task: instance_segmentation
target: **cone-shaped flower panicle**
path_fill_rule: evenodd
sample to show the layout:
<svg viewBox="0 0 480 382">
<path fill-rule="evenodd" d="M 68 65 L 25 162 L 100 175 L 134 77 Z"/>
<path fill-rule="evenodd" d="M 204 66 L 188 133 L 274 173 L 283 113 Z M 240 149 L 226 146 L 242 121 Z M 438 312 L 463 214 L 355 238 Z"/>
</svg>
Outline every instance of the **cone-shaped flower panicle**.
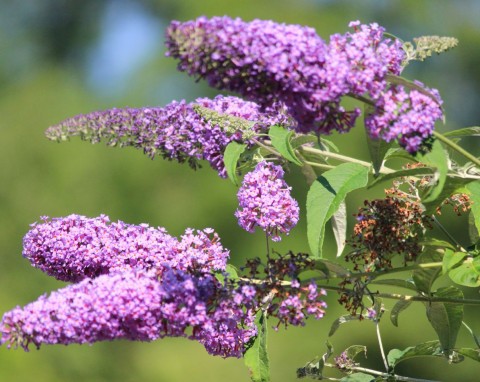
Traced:
<svg viewBox="0 0 480 382">
<path fill-rule="evenodd" d="M 186 161 L 195 169 L 198 165 L 198 160 L 207 160 L 214 169 L 218 171 L 220 176 L 227 177 L 223 162 L 223 153 L 226 146 L 229 142 L 242 139 L 242 132 L 233 133 L 227 133 L 225 129 L 211 121 L 207 120 L 194 110 L 194 106 L 200 106 L 228 116 L 244 119 L 251 122 L 251 129 L 255 132 L 266 132 L 270 126 L 277 124 L 284 125 L 288 123 L 289 119 L 285 112 L 273 106 L 268 110 L 261 111 L 257 104 L 228 96 L 217 96 L 213 100 L 206 98 L 200 98 L 191 103 L 181 102 L 173 102 L 164 107 L 112 109 L 73 117 L 47 129 L 46 136 L 50 139 L 60 141 L 65 140 L 72 136 L 79 136 L 94 143 L 104 140 L 110 145 L 131 146 L 142 149 L 153 159 L 158 153 L 167 159 L 176 160 L 182 163 Z"/>
<path fill-rule="evenodd" d="M 16 347 L 21 345 L 26 351 L 31 343 L 38 348 L 43 344 L 79 344 L 118 339 L 149 341 L 168 336 L 177 337 L 188 337 L 203 344 L 209 353 L 226 357 L 240 357 L 245 349 L 245 345 L 256 333 L 252 312 L 237 304 L 213 275 L 203 274 L 196 276 L 180 271 L 168 270 L 160 281 L 143 271 L 131 271 L 99 276 L 95 279 L 87 279 L 42 297 L 22 308 L 18 307 L 6 313 L 0 323 L 1 343 Z"/>
<path fill-rule="evenodd" d="M 280 233 L 287 234 L 297 224 L 299 216 L 299 209 L 297 201 L 291 197 L 290 192 L 291 188 L 286 183 L 283 178 L 284 174 L 282 167 L 272 163 L 260 162 L 252 172 L 246 174 L 237 195 L 239 202 L 239 208 L 234 215 L 238 218 L 239 225 L 248 232 L 254 232 L 256 225 L 262 228 L 273 241 L 281 241 Z"/>
<path fill-rule="evenodd" d="M 432 143 L 432 139 L 435 122 L 443 117 L 443 113 L 441 107 L 442 101 L 438 92 L 434 89 L 429 89 L 425 88 L 425 93 L 415 89 L 408 91 L 402 86 L 397 85 L 392 87 L 380 95 L 376 103 L 376 107 L 374 112 L 366 117 L 365 121 L 365 125 L 371 136 L 375 138 L 380 138 L 388 142 L 396 139 L 400 145 L 412 154 L 419 152 L 428 152 Z M 423 84 L 417 82 L 417 85 L 423 87 Z"/>
<path fill-rule="evenodd" d="M 153 270 L 158 275 L 168 268 L 206 272 L 214 270 L 221 271 L 225 269 L 229 251 L 223 248 L 216 233 L 211 228 L 201 231 L 187 230 L 180 240 L 167 234 L 165 228 L 150 228 L 147 224 L 131 225 L 120 221 L 111 223 L 106 215 L 95 218 L 89 218 L 77 215 L 71 215 L 64 218 L 44 218 L 43 222 L 33 224 L 31 229 L 25 236 L 23 242 L 24 247 L 23 254 L 33 266 L 60 280 L 76 282 L 86 278 L 93 278 L 110 272 L 134 269 Z"/>
<path fill-rule="evenodd" d="M 254 20 L 250 22 L 225 17 L 201 18 L 183 23 L 173 21 L 167 30 L 167 54 L 179 60 L 178 69 L 200 78 L 205 78 L 211 86 L 236 92 L 263 105 L 268 105 L 275 101 L 283 102 L 291 114 L 298 122 L 297 130 L 301 132 L 315 131 L 324 134 L 334 130 L 345 131 L 353 126 L 360 110 L 345 111 L 339 104 L 342 96 L 349 94 L 376 96 L 385 85 L 385 75 L 390 72 L 398 75 L 404 55 L 399 42 L 383 38 L 384 29 L 375 24 L 360 26 L 358 22 L 350 24 L 355 28 L 355 32 L 344 35 L 333 35 L 329 45 L 318 36 L 313 28 L 296 25 L 279 24 L 272 21 Z"/>
</svg>

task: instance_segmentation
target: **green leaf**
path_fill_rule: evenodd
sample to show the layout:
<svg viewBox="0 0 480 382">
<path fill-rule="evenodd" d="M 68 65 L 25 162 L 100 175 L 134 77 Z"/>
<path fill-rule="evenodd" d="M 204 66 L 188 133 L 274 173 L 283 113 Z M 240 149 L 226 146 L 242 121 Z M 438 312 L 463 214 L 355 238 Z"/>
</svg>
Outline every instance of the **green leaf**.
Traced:
<svg viewBox="0 0 480 382">
<path fill-rule="evenodd" d="M 365 355 L 367 350 L 366 346 L 362 345 L 351 345 L 344 351 L 349 359 L 354 360 L 356 356 L 362 353 L 365 353 Z"/>
<path fill-rule="evenodd" d="M 394 286 L 404 288 L 415 291 L 419 291 L 418 290 L 416 286 L 412 281 L 400 279 L 382 279 L 378 280 L 374 280 L 370 282 L 370 284 L 377 285 L 381 285 Z"/>
<path fill-rule="evenodd" d="M 345 202 L 341 202 L 338 210 L 333 214 L 332 219 L 332 226 L 337 247 L 337 251 L 336 258 L 341 256 L 346 244 L 347 224 L 346 210 L 346 206 Z"/>
<path fill-rule="evenodd" d="M 338 209 L 340 205 L 348 193 L 354 190 L 365 186 L 368 181 L 368 168 L 358 164 L 350 163 L 345 163 L 339 165 L 333 169 L 323 173 L 311 186 L 307 196 L 307 227 L 308 241 L 314 258 L 322 258 L 322 250 L 325 233 L 325 227 L 327 222 Z"/>
<path fill-rule="evenodd" d="M 387 143 L 384 139 L 376 138 L 371 137 L 367 129 L 365 129 L 367 139 L 367 143 L 374 171 L 374 175 L 378 176 L 381 168 L 384 162 L 385 156 L 388 151 L 392 145 L 393 141 Z M 365 104 L 364 113 L 364 119 L 368 117 L 372 113 L 376 110 L 372 105 Z"/>
<path fill-rule="evenodd" d="M 267 351 L 267 321 L 263 313 L 261 313 L 257 323 L 258 333 L 253 345 L 248 349 L 244 355 L 244 362 L 250 372 L 251 382 L 266 382 L 270 381 L 269 362 Z"/>
<path fill-rule="evenodd" d="M 426 303 L 427 313 L 427 317 L 436 332 L 440 342 L 442 350 L 447 357 L 454 348 L 458 333 L 459 330 L 462 324 L 463 316 L 463 304 L 459 304 L 438 302 Z M 459 289 L 450 285 L 449 287 L 440 288 L 434 293 L 435 297 L 455 299 L 463 299 L 463 292 Z"/>
<path fill-rule="evenodd" d="M 386 181 L 400 177 L 406 177 L 411 176 L 424 175 L 428 176 L 434 174 L 435 170 L 430 167 L 419 167 L 415 168 L 396 171 L 392 173 L 384 174 L 377 177 L 372 183 L 367 186 L 370 188 L 382 182 Z"/>
<path fill-rule="evenodd" d="M 395 349 L 390 350 L 387 356 L 388 365 L 393 368 L 401 362 L 415 357 L 428 356 L 443 356 L 439 345 L 440 345 L 439 341 L 435 340 L 436 341 L 430 341 L 416 345 L 417 346 L 407 347 L 405 350 Z"/>
<path fill-rule="evenodd" d="M 341 381 L 339 382 L 373 382 L 375 379 L 375 377 L 364 373 L 354 373 L 349 375 L 348 375 L 339 380 Z"/>
<path fill-rule="evenodd" d="M 475 222 L 475 218 L 472 211 L 471 210 L 468 216 L 469 238 L 470 238 L 472 244 L 476 243 L 479 241 L 480 237 L 480 232 L 477 228 Z"/>
<path fill-rule="evenodd" d="M 480 181 L 476 181 L 468 184 L 466 187 L 469 192 L 469 196 L 472 203 L 471 208 L 471 214 L 474 218 L 474 222 L 478 233 L 480 230 Z"/>
<path fill-rule="evenodd" d="M 328 336 L 331 336 L 337 331 L 341 324 L 352 321 L 356 321 L 360 320 L 360 316 L 358 315 L 354 316 L 350 315 L 343 315 L 338 318 L 332 323 Z"/>
<path fill-rule="evenodd" d="M 446 248 L 450 249 L 455 250 L 455 247 L 450 243 L 446 241 L 433 238 L 429 238 L 425 237 L 423 241 L 419 241 L 418 244 L 424 246 L 442 248 Z"/>
<path fill-rule="evenodd" d="M 291 141 L 291 145 L 293 149 L 295 149 L 305 144 L 310 143 L 317 143 L 319 138 L 315 135 L 301 135 L 294 137 Z"/>
<path fill-rule="evenodd" d="M 393 325 L 397 327 L 398 327 L 398 318 L 401 312 L 407 309 L 412 303 L 412 301 L 404 300 L 399 300 L 394 306 L 391 311 L 390 315 L 390 319 Z"/>
<path fill-rule="evenodd" d="M 301 167 L 303 164 L 297 157 L 291 145 L 290 141 L 294 133 L 293 130 L 288 130 L 280 126 L 275 125 L 270 128 L 269 132 L 269 136 L 272 144 L 278 151 L 283 157 Z"/>
<path fill-rule="evenodd" d="M 413 271 L 412 276 L 414 282 L 418 290 L 426 294 L 430 294 L 431 288 L 434 282 L 440 274 L 442 269 L 441 267 L 437 267 L 433 268 L 423 268 L 417 269 Z M 428 246 L 423 253 L 419 257 L 417 263 L 422 264 L 422 263 L 441 262 L 442 260 L 442 254 L 433 248 Z"/>
<path fill-rule="evenodd" d="M 480 127 L 476 126 L 472 127 L 463 128 L 447 132 L 443 134 L 446 137 L 459 137 L 476 136 L 480 136 Z"/>
<path fill-rule="evenodd" d="M 474 360 L 478 362 L 480 362 L 480 349 L 464 348 L 459 348 L 454 350 L 456 351 L 456 352 L 462 355 Z"/>
<path fill-rule="evenodd" d="M 448 274 L 452 281 L 460 285 L 468 287 L 476 287 L 480 286 L 480 258 L 476 257 L 474 260 L 470 259 L 459 266 L 450 270 Z"/>
<path fill-rule="evenodd" d="M 349 270 L 334 262 L 324 259 L 320 259 L 315 261 L 315 269 L 320 271 L 324 273 L 327 277 L 334 277 L 339 276 L 341 277 L 346 276 L 351 273 L 350 272 Z"/>
<path fill-rule="evenodd" d="M 224 153 L 224 163 L 228 177 L 234 184 L 238 186 L 238 179 L 236 171 L 238 161 L 241 155 L 245 150 L 247 146 L 246 144 L 241 144 L 237 142 L 233 141 L 226 146 Z"/>
<path fill-rule="evenodd" d="M 434 178 L 434 180 L 436 183 L 422 200 L 423 203 L 427 203 L 435 201 L 441 194 L 447 178 L 448 168 L 448 161 L 447 154 L 440 142 L 437 139 L 434 143 L 430 152 L 420 157 L 420 161 L 423 163 L 436 168 L 436 172 Z"/>
<path fill-rule="evenodd" d="M 226 271 L 231 279 L 238 279 L 238 272 L 237 268 L 233 265 L 231 264 L 227 264 L 226 267 Z"/>
<path fill-rule="evenodd" d="M 442 273 L 445 274 L 461 262 L 462 262 L 466 255 L 465 253 L 459 252 L 455 252 L 449 249 L 445 249 L 445 252 L 443 257 L 442 266 Z"/>
</svg>

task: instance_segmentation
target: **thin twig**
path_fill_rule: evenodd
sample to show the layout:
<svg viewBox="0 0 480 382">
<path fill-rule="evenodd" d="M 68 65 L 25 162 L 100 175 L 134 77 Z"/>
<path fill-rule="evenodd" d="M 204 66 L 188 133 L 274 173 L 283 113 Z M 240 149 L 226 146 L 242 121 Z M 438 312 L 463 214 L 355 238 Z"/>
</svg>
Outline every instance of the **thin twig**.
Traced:
<svg viewBox="0 0 480 382">
<path fill-rule="evenodd" d="M 387 372 L 388 374 L 389 368 L 389 367 L 387 359 L 385 355 L 385 353 L 381 337 L 380 329 L 378 320 L 375 321 L 376 328 L 376 332 L 380 350 L 384 365 Z"/>
</svg>

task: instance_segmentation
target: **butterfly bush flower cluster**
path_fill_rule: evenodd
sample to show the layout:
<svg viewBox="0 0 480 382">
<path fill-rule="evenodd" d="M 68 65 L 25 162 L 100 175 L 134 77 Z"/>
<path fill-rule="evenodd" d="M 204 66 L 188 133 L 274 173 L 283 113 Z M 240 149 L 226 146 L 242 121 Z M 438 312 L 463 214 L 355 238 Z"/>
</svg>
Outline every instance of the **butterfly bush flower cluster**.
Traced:
<svg viewBox="0 0 480 382">
<path fill-rule="evenodd" d="M 302 325 L 309 314 L 318 319 L 324 316 L 325 303 L 319 298 L 325 293 L 313 284 L 303 287 L 292 284 L 290 293 L 278 281 L 287 274 L 291 277 L 304 267 L 293 261 L 288 267 L 278 260 L 276 274 L 267 284 L 259 286 L 248 277 L 238 281 L 225 271 L 229 252 L 223 248 L 216 233 L 209 228 L 199 232 L 189 228 L 180 238 L 171 237 L 163 228 L 153 228 L 146 224 L 132 225 L 121 222 L 110 222 L 106 215 L 91 219 L 77 214 L 62 218 L 43 217 L 42 223 L 33 223 L 30 231 L 25 235 L 23 255 L 36 267 L 57 279 L 74 283 L 23 307 L 17 307 L 5 314 L 0 324 L 0 344 L 27 349 L 32 344 L 38 348 L 43 344 L 93 343 L 99 341 L 119 339 L 150 341 L 165 337 L 185 337 L 203 344 L 210 354 L 226 357 L 240 357 L 256 335 L 255 315 L 261 309 L 267 309 L 270 316 L 278 318 L 283 324 Z M 275 304 L 264 307 L 266 296 L 273 291 L 284 291 L 275 296 Z"/>
<path fill-rule="evenodd" d="M 226 357 L 241 356 L 245 345 L 256 333 L 252 311 L 245 312 L 244 306 L 236 303 L 224 293 L 222 285 L 210 273 L 198 277 L 183 271 L 169 269 L 159 281 L 149 273 L 139 270 L 127 272 L 117 272 L 92 279 L 87 279 L 41 297 L 23 308 L 17 307 L 4 315 L 0 328 L 2 335 L 1 343 L 5 343 L 9 346 L 22 346 L 26 351 L 31 343 L 38 348 L 43 344 L 53 344 L 90 343 L 107 340 L 122 339 L 141 341 L 150 341 L 165 337 L 188 337 L 203 344 L 209 353 Z M 212 299 L 216 300 L 216 305 L 212 307 Z M 191 334 L 186 333 L 190 327 Z"/>
<path fill-rule="evenodd" d="M 239 225 L 248 232 L 254 232 L 256 226 L 259 226 L 274 241 L 281 241 L 280 233 L 287 234 L 297 224 L 299 217 L 299 210 L 298 203 L 290 195 L 291 188 L 286 183 L 283 178 L 284 174 L 282 167 L 269 162 L 262 161 L 258 164 L 252 172 L 246 174 L 237 195 L 239 202 L 239 208 L 234 215 L 238 218 Z"/>
<path fill-rule="evenodd" d="M 49 139 L 61 141 L 77 135 L 94 143 L 104 140 L 111 146 L 130 146 L 141 149 L 153 159 L 158 153 L 168 160 L 176 160 L 182 163 L 186 161 L 194 168 L 198 167 L 198 160 L 205 160 L 223 177 L 227 177 L 223 161 L 223 152 L 230 141 L 242 141 L 242 130 L 229 135 L 221 126 L 203 118 L 195 109 L 197 105 L 231 117 L 237 117 L 251 122 L 251 130 L 256 133 L 267 132 L 271 125 L 287 125 L 291 119 L 282 108 L 275 105 L 262 111 L 257 104 L 236 97 L 219 95 L 212 100 L 207 98 L 199 98 L 190 103 L 175 101 L 164 107 L 129 108 L 121 109 L 116 108 L 73 117 L 47 129 L 46 134 Z"/>
<path fill-rule="evenodd" d="M 191 269 L 202 272 L 219 271 L 225 270 L 227 260 L 230 252 L 223 248 L 216 233 L 211 228 L 201 231 L 187 230 L 180 240 L 169 235 L 164 228 L 154 228 L 145 224 L 133 225 L 122 222 L 110 222 L 108 217 L 104 215 L 96 218 L 89 218 L 78 215 L 71 215 L 63 218 L 52 218 L 44 217 L 42 223 L 33 223 L 31 229 L 25 236 L 23 242 L 24 247 L 23 256 L 29 260 L 33 266 L 60 280 L 73 282 L 77 282 L 85 278 L 93 278 L 103 274 L 134 269 L 152 270 L 161 275 L 165 269 L 171 268 L 183 270 Z"/>
<path fill-rule="evenodd" d="M 297 124 L 294 129 L 303 133 L 313 131 L 319 134 L 327 134 L 334 130 L 344 132 L 353 127 L 360 113 L 359 109 L 346 111 L 340 103 L 343 96 L 369 97 L 374 105 L 367 128 L 372 136 L 387 140 L 397 139 L 400 144 L 412 153 L 420 149 L 422 140 L 428 139 L 432 134 L 434 122 L 443 116 L 437 102 L 430 102 L 414 90 L 410 94 L 402 87 L 396 92 L 405 93 L 406 99 L 399 99 L 393 115 L 388 114 L 392 106 L 388 102 L 392 90 L 388 87 L 387 76 L 400 74 L 405 56 L 400 41 L 384 38 L 385 29 L 376 24 L 362 25 L 357 21 L 350 24 L 355 30 L 342 35 L 333 35 L 328 43 L 321 39 L 312 28 L 296 25 L 278 24 L 271 21 L 257 20 L 247 22 L 226 17 L 202 18 L 185 22 L 173 21 L 167 31 L 167 54 L 179 60 L 178 69 L 200 78 L 205 78 L 211 86 L 236 92 L 264 106 L 278 101 L 284 103 Z M 425 117 L 411 126 L 407 125 L 406 120 L 425 115 Z M 382 123 L 376 119 L 387 119 Z"/>
</svg>

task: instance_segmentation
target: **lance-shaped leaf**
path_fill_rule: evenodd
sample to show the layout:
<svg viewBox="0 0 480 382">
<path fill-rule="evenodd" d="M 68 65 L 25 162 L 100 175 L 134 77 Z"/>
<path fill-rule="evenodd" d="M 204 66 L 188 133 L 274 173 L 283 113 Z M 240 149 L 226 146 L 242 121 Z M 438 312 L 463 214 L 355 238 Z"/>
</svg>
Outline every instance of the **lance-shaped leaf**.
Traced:
<svg viewBox="0 0 480 382">
<path fill-rule="evenodd" d="M 409 280 L 397 279 L 382 279 L 378 280 L 374 280 L 370 282 L 370 284 L 375 285 L 382 285 L 399 287 L 411 290 L 416 291 L 418 290 L 416 286 L 413 282 Z"/>
<path fill-rule="evenodd" d="M 360 320 L 360 316 L 358 315 L 354 316 L 350 315 L 343 315 L 338 318 L 332 323 L 328 336 L 332 336 L 337 330 L 340 326 L 341 324 L 352 321 L 356 321 Z"/>
<path fill-rule="evenodd" d="M 458 333 L 459 330 L 462 324 L 464 307 L 463 304 L 455 303 L 432 302 L 426 304 L 427 314 L 428 319 L 436 332 L 440 342 L 442 350 L 446 356 L 449 356 L 451 352 L 454 348 Z M 435 292 L 435 297 L 454 299 L 463 299 L 463 294 L 461 290 L 452 286 L 440 288 Z"/>
<path fill-rule="evenodd" d="M 391 311 L 390 315 L 390 319 L 393 325 L 398 327 L 398 320 L 400 313 L 408 308 L 412 303 L 412 301 L 404 300 L 399 300 L 394 306 Z"/>
<path fill-rule="evenodd" d="M 377 177 L 373 182 L 368 185 L 368 189 L 382 182 L 387 181 L 401 177 L 406 177 L 422 175 L 425 176 L 430 176 L 434 174 L 435 170 L 430 167 L 417 167 L 415 168 L 405 169 L 386 174 L 383 174 Z"/>
<path fill-rule="evenodd" d="M 339 207 L 337 211 L 333 214 L 332 219 L 332 226 L 337 247 L 337 253 L 336 258 L 341 256 L 346 244 L 347 225 L 346 206 L 345 202 L 341 202 Z"/>
<path fill-rule="evenodd" d="M 480 127 L 476 126 L 472 127 L 463 128 L 447 132 L 443 134 L 446 137 L 458 137 L 463 138 L 461 137 L 476 136 L 480 136 Z"/>
<path fill-rule="evenodd" d="M 478 362 L 480 362 L 480 349 L 464 348 L 458 348 L 460 349 L 455 349 L 456 352 L 462 355 L 474 360 Z"/>
<path fill-rule="evenodd" d="M 300 166 L 304 165 L 298 158 L 295 153 L 290 142 L 294 133 L 292 130 L 288 130 L 280 126 L 275 125 L 270 128 L 269 132 L 269 136 L 272 144 L 284 158 Z"/>
<path fill-rule="evenodd" d="M 267 321 L 263 313 L 261 313 L 257 323 L 258 333 L 253 345 L 248 349 L 244 355 L 244 362 L 250 372 L 250 377 L 252 382 L 266 382 L 270 381 L 269 362 L 267 350 Z"/>
<path fill-rule="evenodd" d="M 233 141 L 226 146 L 224 153 L 224 163 L 227 174 L 229 178 L 234 184 L 238 186 L 238 179 L 236 171 L 238 161 L 241 155 L 246 149 L 246 144 L 241 144 L 237 142 Z"/>
<path fill-rule="evenodd" d="M 446 181 L 442 190 L 436 199 L 431 201 L 421 200 L 425 208 L 425 214 L 430 215 L 435 213 L 438 206 L 447 198 L 455 194 L 460 193 L 470 193 L 466 186 L 473 181 L 469 178 L 453 177 L 447 177 Z"/>
<path fill-rule="evenodd" d="M 334 262 L 324 259 L 320 259 L 315 261 L 315 269 L 320 271 L 324 273 L 327 277 L 332 278 L 337 276 L 342 277 L 346 276 L 350 274 L 350 271 L 342 266 Z"/>
<path fill-rule="evenodd" d="M 401 362 L 415 357 L 428 356 L 443 356 L 440 346 L 440 342 L 436 340 L 434 341 L 430 341 L 416 345 L 417 346 L 407 347 L 405 350 L 395 349 L 390 350 L 387 356 L 388 364 L 393 368 Z"/>
<path fill-rule="evenodd" d="M 327 222 L 338 209 L 348 193 L 354 190 L 365 186 L 368 181 L 368 168 L 358 164 L 350 163 L 344 163 L 331 170 L 324 172 L 311 186 L 307 196 L 307 227 L 308 241 L 314 258 L 321 258 L 325 232 L 325 227 Z"/>
<path fill-rule="evenodd" d="M 432 167 L 436 167 L 436 172 L 434 176 L 434 180 L 436 183 L 432 187 L 427 194 L 422 200 L 423 203 L 427 203 L 435 201 L 441 194 L 447 178 L 448 168 L 448 161 L 447 154 L 440 142 L 437 139 L 434 143 L 430 152 L 420 157 L 420 161 Z"/>
</svg>

